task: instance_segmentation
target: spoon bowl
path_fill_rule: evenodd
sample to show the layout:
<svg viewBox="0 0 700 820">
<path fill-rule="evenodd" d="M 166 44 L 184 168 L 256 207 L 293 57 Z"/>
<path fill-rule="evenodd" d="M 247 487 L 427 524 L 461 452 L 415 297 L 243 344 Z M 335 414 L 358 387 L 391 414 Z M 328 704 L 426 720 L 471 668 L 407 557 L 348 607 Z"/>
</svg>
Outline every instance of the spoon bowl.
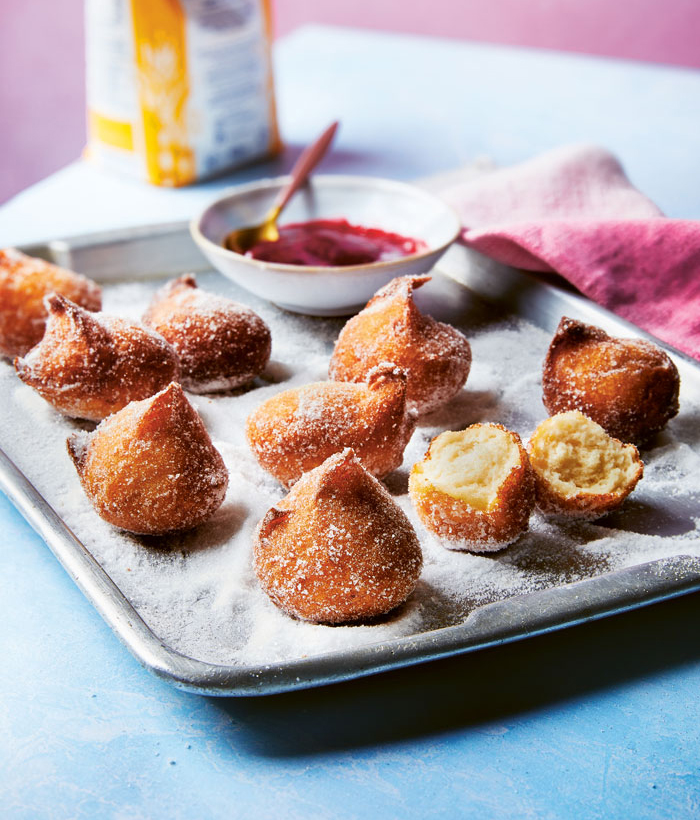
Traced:
<svg viewBox="0 0 700 820">
<path fill-rule="evenodd" d="M 265 241 L 276 242 L 279 238 L 279 232 L 277 227 L 276 218 L 257 225 L 239 228 L 232 231 L 225 237 L 223 244 L 227 249 L 240 254 L 244 254 L 260 242 Z"/>
</svg>

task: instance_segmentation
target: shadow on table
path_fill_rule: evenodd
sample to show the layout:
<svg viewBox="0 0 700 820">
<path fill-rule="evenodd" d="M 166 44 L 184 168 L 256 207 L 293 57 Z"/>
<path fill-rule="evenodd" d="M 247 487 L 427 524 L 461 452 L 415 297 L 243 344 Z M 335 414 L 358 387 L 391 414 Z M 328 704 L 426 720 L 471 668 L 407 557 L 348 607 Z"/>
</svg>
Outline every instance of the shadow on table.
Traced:
<svg viewBox="0 0 700 820">
<path fill-rule="evenodd" d="M 211 703 L 225 712 L 237 725 L 236 744 L 244 743 L 250 752 L 267 758 L 320 755 L 328 751 L 378 746 L 509 721 L 514 717 L 650 677 L 664 671 L 700 661 L 700 643 L 693 636 L 700 620 L 700 594 L 693 594 L 632 612 L 512 644 L 341 684 L 270 697 L 251 699 L 211 699 Z"/>
</svg>

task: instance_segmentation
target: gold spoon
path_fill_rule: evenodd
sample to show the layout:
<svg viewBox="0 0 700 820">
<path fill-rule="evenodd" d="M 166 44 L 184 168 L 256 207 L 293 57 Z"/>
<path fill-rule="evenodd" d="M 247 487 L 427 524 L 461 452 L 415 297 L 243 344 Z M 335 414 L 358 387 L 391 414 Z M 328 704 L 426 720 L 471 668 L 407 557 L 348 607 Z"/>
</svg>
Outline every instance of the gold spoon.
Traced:
<svg viewBox="0 0 700 820">
<path fill-rule="evenodd" d="M 229 250 L 243 254 L 260 241 L 269 241 L 273 242 L 279 240 L 279 232 L 276 224 L 280 214 L 293 195 L 305 182 L 313 169 L 323 157 L 331 144 L 339 124 L 337 120 L 331 124 L 316 140 L 315 142 L 304 150 L 291 171 L 289 180 L 280 191 L 271 207 L 260 224 L 236 229 L 228 233 L 224 239 L 223 246 Z"/>
</svg>

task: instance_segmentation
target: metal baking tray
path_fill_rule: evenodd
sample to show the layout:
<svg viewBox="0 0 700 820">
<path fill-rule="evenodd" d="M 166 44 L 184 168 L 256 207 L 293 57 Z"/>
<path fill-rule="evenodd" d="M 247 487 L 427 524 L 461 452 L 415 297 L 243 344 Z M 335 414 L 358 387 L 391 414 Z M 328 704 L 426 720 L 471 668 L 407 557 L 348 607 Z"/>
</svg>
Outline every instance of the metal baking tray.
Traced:
<svg viewBox="0 0 700 820">
<path fill-rule="evenodd" d="M 700 589 L 700 558 L 681 554 L 475 607 L 460 623 L 436 628 L 408 636 L 260 666 L 219 665 L 183 655 L 159 639 L 88 549 L 10 459 L 0 449 L 0 486 L 49 547 L 92 604 L 135 657 L 156 675 L 187 691 L 218 695 L 261 695 L 326 684 L 514 641 L 625 611 Z M 469 289 L 477 305 L 497 316 L 518 315 L 551 334 L 563 314 L 602 326 L 614 335 L 644 336 L 648 335 L 557 282 L 511 269 L 455 246 L 438 266 L 437 282 L 443 280 L 448 291 L 457 285 Z M 103 283 L 132 278 L 175 276 L 187 271 L 207 271 L 210 267 L 194 245 L 184 222 L 97 234 L 23 247 L 24 251 L 86 274 Z M 664 346 L 678 365 L 684 386 L 700 397 L 700 365 L 689 358 Z M 698 509 L 685 509 L 682 513 L 696 518 Z M 449 317 L 459 326 L 459 315 Z"/>
</svg>

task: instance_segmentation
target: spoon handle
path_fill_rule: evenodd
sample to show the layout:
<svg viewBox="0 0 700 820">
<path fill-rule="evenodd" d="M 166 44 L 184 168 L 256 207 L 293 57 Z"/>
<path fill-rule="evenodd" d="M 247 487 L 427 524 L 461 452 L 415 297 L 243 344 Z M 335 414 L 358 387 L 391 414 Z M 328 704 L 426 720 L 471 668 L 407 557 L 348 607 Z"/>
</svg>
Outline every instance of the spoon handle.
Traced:
<svg viewBox="0 0 700 820">
<path fill-rule="evenodd" d="M 326 153 L 338 128 L 339 122 L 335 121 L 308 147 L 301 154 L 290 173 L 290 181 L 280 191 L 273 206 L 274 213 L 276 218 L 296 191 L 304 184 L 310 173 Z"/>
</svg>

